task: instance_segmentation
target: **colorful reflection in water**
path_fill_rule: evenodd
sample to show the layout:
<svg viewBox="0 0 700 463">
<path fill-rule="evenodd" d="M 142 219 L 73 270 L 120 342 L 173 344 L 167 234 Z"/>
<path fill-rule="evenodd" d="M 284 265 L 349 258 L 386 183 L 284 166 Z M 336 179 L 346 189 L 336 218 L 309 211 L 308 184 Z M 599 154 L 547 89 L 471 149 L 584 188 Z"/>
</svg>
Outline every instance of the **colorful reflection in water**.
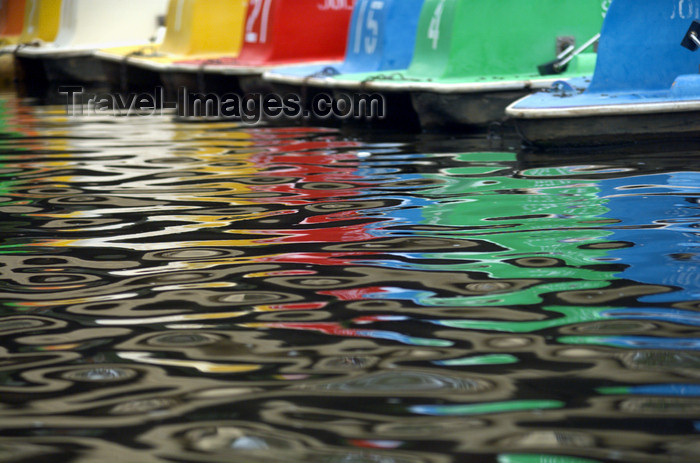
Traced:
<svg viewBox="0 0 700 463">
<path fill-rule="evenodd" d="M 700 159 L 695 152 L 628 153 L 615 156 L 534 156 L 508 149 L 493 151 L 483 139 L 306 128 L 248 128 L 230 124 L 182 124 L 167 118 L 66 118 L 61 108 L 30 108 L 6 98 L 0 119 L 0 286 L 0 461 L 267 462 L 496 462 L 500 463 L 695 462 L 700 458 L 700 316 L 698 262 Z"/>
</svg>

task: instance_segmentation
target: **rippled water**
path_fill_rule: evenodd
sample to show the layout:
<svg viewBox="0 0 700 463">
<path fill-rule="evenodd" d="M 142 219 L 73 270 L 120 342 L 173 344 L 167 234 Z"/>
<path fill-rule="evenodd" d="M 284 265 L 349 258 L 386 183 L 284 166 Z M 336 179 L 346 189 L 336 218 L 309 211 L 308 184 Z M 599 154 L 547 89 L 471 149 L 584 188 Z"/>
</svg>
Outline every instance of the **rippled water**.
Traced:
<svg viewBox="0 0 700 463">
<path fill-rule="evenodd" d="M 698 269 L 700 150 L 628 149 L 628 153 L 528 154 L 505 147 L 493 149 L 484 136 L 413 135 L 371 131 L 354 133 L 312 128 L 250 128 L 233 124 L 179 123 L 169 118 L 68 118 L 61 107 L 29 107 L 5 97 L 0 115 L 0 302 L 0 462 L 221 462 L 398 463 L 491 462 L 506 463 L 695 462 L 700 460 L 700 284 Z"/>
</svg>

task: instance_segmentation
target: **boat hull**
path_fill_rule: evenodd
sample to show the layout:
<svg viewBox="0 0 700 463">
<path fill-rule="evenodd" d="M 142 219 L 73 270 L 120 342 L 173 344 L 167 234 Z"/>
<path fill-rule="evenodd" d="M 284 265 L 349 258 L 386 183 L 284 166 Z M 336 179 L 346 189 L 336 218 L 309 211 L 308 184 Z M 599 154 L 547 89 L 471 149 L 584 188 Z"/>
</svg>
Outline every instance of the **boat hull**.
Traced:
<svg viewBox="0 0 700 463">
<path fill-rule="evenodd" d="M 413 132 L 420 130 L 420 120 L 412 104 L 410 92 L 383 92 L 355 87 L 347 88 L 340 86 L 330 86 L 311 81 L 301 84 L 269 80 L 265 82 L 270 85 L 273 92 L 281 96 L 292 95 L 297 95 L 301 103 L 301 108 L 308 117 L 303 118 L 303 122 L 308 125 L 318 125 L 335 127 L 344 126 L 397 129 Z M 331 115 L 327 117 L 316 117 L 313 105 L 317 98 L 324 97 L 337 101 L 348 96 L 352 98 L 358 95 L 379 95 L 384 103 L 382 118 L 374 114 L 353 114 L 342 118 Z"/>
<path fill-rule="evenodd" d="M 160 71 L 159 75 L 164 87 L 167 101 L 178 101 L 178 115 L 197 113 L 192 98 L 198 95 L 208 95 L 221 100 L 227 95 L 233 94 L 242 95 L 238 76 L 221 74 L 195 70 L 179 69 L 168 69 Z M 182 95 L 191 95 L 186 98 Z"/>
<path fill-rule="evenodd" d="M 47 58 L 44 59 L 44 65 L 47 75 L 48 80 L 53 83 L 85 85 L 87 87 L 105 87 L 107 82 L 100 62 L 90 54 L 67 57 Z"/>
<path fill-rule="evenodd" d="M 131 92 L 138 93 L 150 93 L 155 92 L 156 88 L 163 86 L 159 73 L 149 69 L 134 65 L 125 60 L 114 61 L 114 60 L 100 59 L 105 77 L 111 92 L 126 94 Z"/>
<path fill-rule="evenodd" d="M 382 117 L 366 117 L 364 114 L 357 117 L 349 117 L 342 119 L 343 125 L 358 126 L 366 126 L 372 128 L 393 129 L 397 129 L 408 132 L 417 132 L 421 130 L 421 122 L 418 114 L 414 108 L 412 101 L 412 94 L 408 91 L 384 92 L 379 92 L 361 89 L 357 90 L 350 90 L 339 87 L 334 87 L 332 91 L 333 98 L 338 100 L 344 95 L 353 96 L 359 94 L 366 94 L 371 95 L 376 94 L 380 95 L 384 103 L 384 113 Z"/>
<path fill-rule="evenodd" d="M 45 96 L 49 85 L 44 60 L 31 58 L 25 58 L 16 56 L 14 60 L 18 95 L 22 97 L 30 97 L 39 98 Z"/>
<path fill-rule="evenodd" d="M 238 77 L 240 87 L 243 93 L 252 93 L 269 94 L 274 93 L 274 86 L 262 79 L 262 73 L 252 73 L 250 74 L 243 74 Z"/>
<path fill-rule="evenodd" d="M 90 55 L 52 56 L 28 56 L 16 55 L 15 59 L 18 95 L 26 97 L 46 98 L 50 100 L 63 98 L 58 95 L 58 88 L 62 86 L 80 86 L 87 92 L 108 91 L 108 84 L 101 64 L 98 59 Z"/>
<path fill-rule="evenodd" d="M 332 95 L 332 91 L 329 89 L 314 85 L 294 84 L 279 82 L 265 81 L 272 93 L 282 96 L 293 95 L 298 96 L 303 110 L 311 110 L 311 102 L 320 95 L 325 94 Z"/>
<path fill-rule="evenodd" d="M 482 92 L 472 93 L 443 93 L 423 91 L 412 92 L 412 104 L 423 128 L 428 129 L 471 127 L 482 127 L 494 122 L 499 122 L 505 120 L 505 108 L 514 101 L 528 94 L 529 90 Z"/>
<path fill-rule="evenodd" d="M 532 119 L 515 119 L 516 129 L 526 144 L 537 147 L 574 146 L 597 146 L 634 142 L 645 142 L 657 140 L 682 141 L 700 137 L 700 107 L 696 110 L 675 112 L 639 114 L 601 115 L 570 118 L 556 117 Z"/>
<path fill-rule="evenodd" d="M 324 118 L 314 117 L 314 113 L 312 110 L 312 103 L 318 96 L 325 95 L 332 96 L 332 90 L 313 85 L 308 85 L 265 80 L 264 83 L 267 87 L 270 93 L 276 94 L 283 98 L 293 95 L 298 97 L 302 113 L 307 115 L 295 119 L 289 118 L 280 118 L 274 121 L 282 124 L 297 123 L 301 125 L 309 125 L 329 127 L 341 127 L 341 120 L 332 117 Z"/>
</svg>

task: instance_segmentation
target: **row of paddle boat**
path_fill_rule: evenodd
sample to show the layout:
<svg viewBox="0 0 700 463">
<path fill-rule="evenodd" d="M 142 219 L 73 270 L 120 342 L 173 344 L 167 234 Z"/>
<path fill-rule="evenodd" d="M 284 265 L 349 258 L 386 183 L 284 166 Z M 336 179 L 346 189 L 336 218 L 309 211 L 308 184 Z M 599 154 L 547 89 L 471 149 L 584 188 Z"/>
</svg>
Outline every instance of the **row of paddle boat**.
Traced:
<svg viewBox="0 0 700 463">
<path fill-rule="evenodd" d="M 691 137 L 700 134 L 700 127 L 692 119 L 700 109 L 700 63 L 693 51 L 700 43 L 700 0 L 501 0 L 496 3 L 489 0 L 174 0 L 0 0 L 4 17 L 7 5 L 24 5 L 23 28 L 15 45 L 6 45 L 3 51 L 13 56 L 22 90 L 30 96 L 70 84 L 125 93 L 150 93 L 163 86 L 165 98 L 174 99 L 180 87 L 199 94 L 269 93 L 301 95 L 307 105 L 318 95 L 369 94 L 383 96 L 386 122 L 405 128 L 472 128 L 512 120 L 526 140 L 535 144 L 593 144 L 662 136 Z M 56 29 L 54 39 L 31 38 L 29 31 L 46 31 Z"/>
<path fill-rule="evenodd" d="M 63 0 L 60 30 L 73 29 L 71 34 L 60 34 L 53 44 L 22 48 L 14 53 L 27 95 L 36 95 L 59 85 L 102 85 L 125 92 L 152 92 L 155 86 L 163 85 L 170 100 L 174 98 L 178 87 L 201 93 L 289 92 L 306 96 L 309 101 L 320 92 L 350 93 L 365 92 L 382 93 L 388 121 L 407 127 L 420 125 L 427 128 L 485 124 L 502 118 L 506 104 L 536 88 L 544 88 L 558 78 L 588 75 L 594 70 L 595 54 L 583 48 L 568 57 L 568 65 L 539 72 L 537 66 L 570 52 L 599 32 L 604 11 L 599 0 L 536 0 L 526 3 L 519 0 L 503 0 L 496 9 L 486 0 L 170 0 L 164 22 L 167 26 L 163 41 L 144 41 L 163 1 L 157 0 L 142 1 L 138 11 L 145 27 L 130 39 L 140 43 L 111 47 L 104 44 L 123 41 L 123 30 L 133 30 L 133 9 L 107 0 Z M 91 24 L 100 24 L 101 37 L 80 30 L 86 21 L 76 16 L 80 10 L 86 16 L 92 8 L 98 10 Z M 502 34 L 504 27 L 523 40 L 514 41 Z M 81 55 L 68 60 L 66 54 L 79 48 Z M 105 37 L 112 28 L 121 33 L 112 38 Z"/>
</svg>

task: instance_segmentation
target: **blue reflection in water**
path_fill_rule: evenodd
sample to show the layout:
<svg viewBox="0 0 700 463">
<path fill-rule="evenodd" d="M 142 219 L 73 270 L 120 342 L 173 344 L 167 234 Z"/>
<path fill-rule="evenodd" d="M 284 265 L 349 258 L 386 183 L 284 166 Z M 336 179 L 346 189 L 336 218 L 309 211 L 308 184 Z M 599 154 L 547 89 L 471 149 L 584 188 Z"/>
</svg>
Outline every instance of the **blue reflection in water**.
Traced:
<svg viewBox="0 0 700 463">
<path fill-rule="evenodd" d="M 599 388 L 599 391 L 604 394 L 622 394 L 645 395 L 673 396 L 676 397 L 700 397 L 700 385 L 696 384 L 653 384 L 649 385 L 622 387 Z"/>
<path fill-rule="evenodd" d="M 603 311 L 601 315 L 613 318 L 636 319 L 662 321 L 684 325 L 695 326 L 700 326 L 700 313 L 691 311 L 684 310 L 657 308 L 659 309 L 631 308 L 629 309 L 615 309 Z"/>
<path fill-rule="evenodd" d="M 676 350 L 700 350 L 700 339 L 696 338 L 675 338 L 643 336 L 589 336 L 585 337 L 565 336 L 557 339 L 561 343 L 582 344 L 605 345 L 624 348 L 635 349 L 653 349 Z"/>
<path fill-rule="evenodd" d="M 611 212 L 605 215 L 620 221 L 610 228 L 614 231 L 607 239 L 634 243 L 631 247 L 610 251 L 610 257 L 628 266 L 618 277 L 645 283 L 678 287 L 672 292 L 644 296 L 639 299 L 645 302 L 673 302 L 687 300 L 696 300 L 700 298 L 700 273 L 697 268 L 700 263 L 700 241 L 697 236 L 700 231 L 700 207 L 698 203 L 700 192 L 700 172 L 677 172 L 666 174 L 658 174 L 608 179 L 600 181 L 601 194 Z"/>
</svg>

